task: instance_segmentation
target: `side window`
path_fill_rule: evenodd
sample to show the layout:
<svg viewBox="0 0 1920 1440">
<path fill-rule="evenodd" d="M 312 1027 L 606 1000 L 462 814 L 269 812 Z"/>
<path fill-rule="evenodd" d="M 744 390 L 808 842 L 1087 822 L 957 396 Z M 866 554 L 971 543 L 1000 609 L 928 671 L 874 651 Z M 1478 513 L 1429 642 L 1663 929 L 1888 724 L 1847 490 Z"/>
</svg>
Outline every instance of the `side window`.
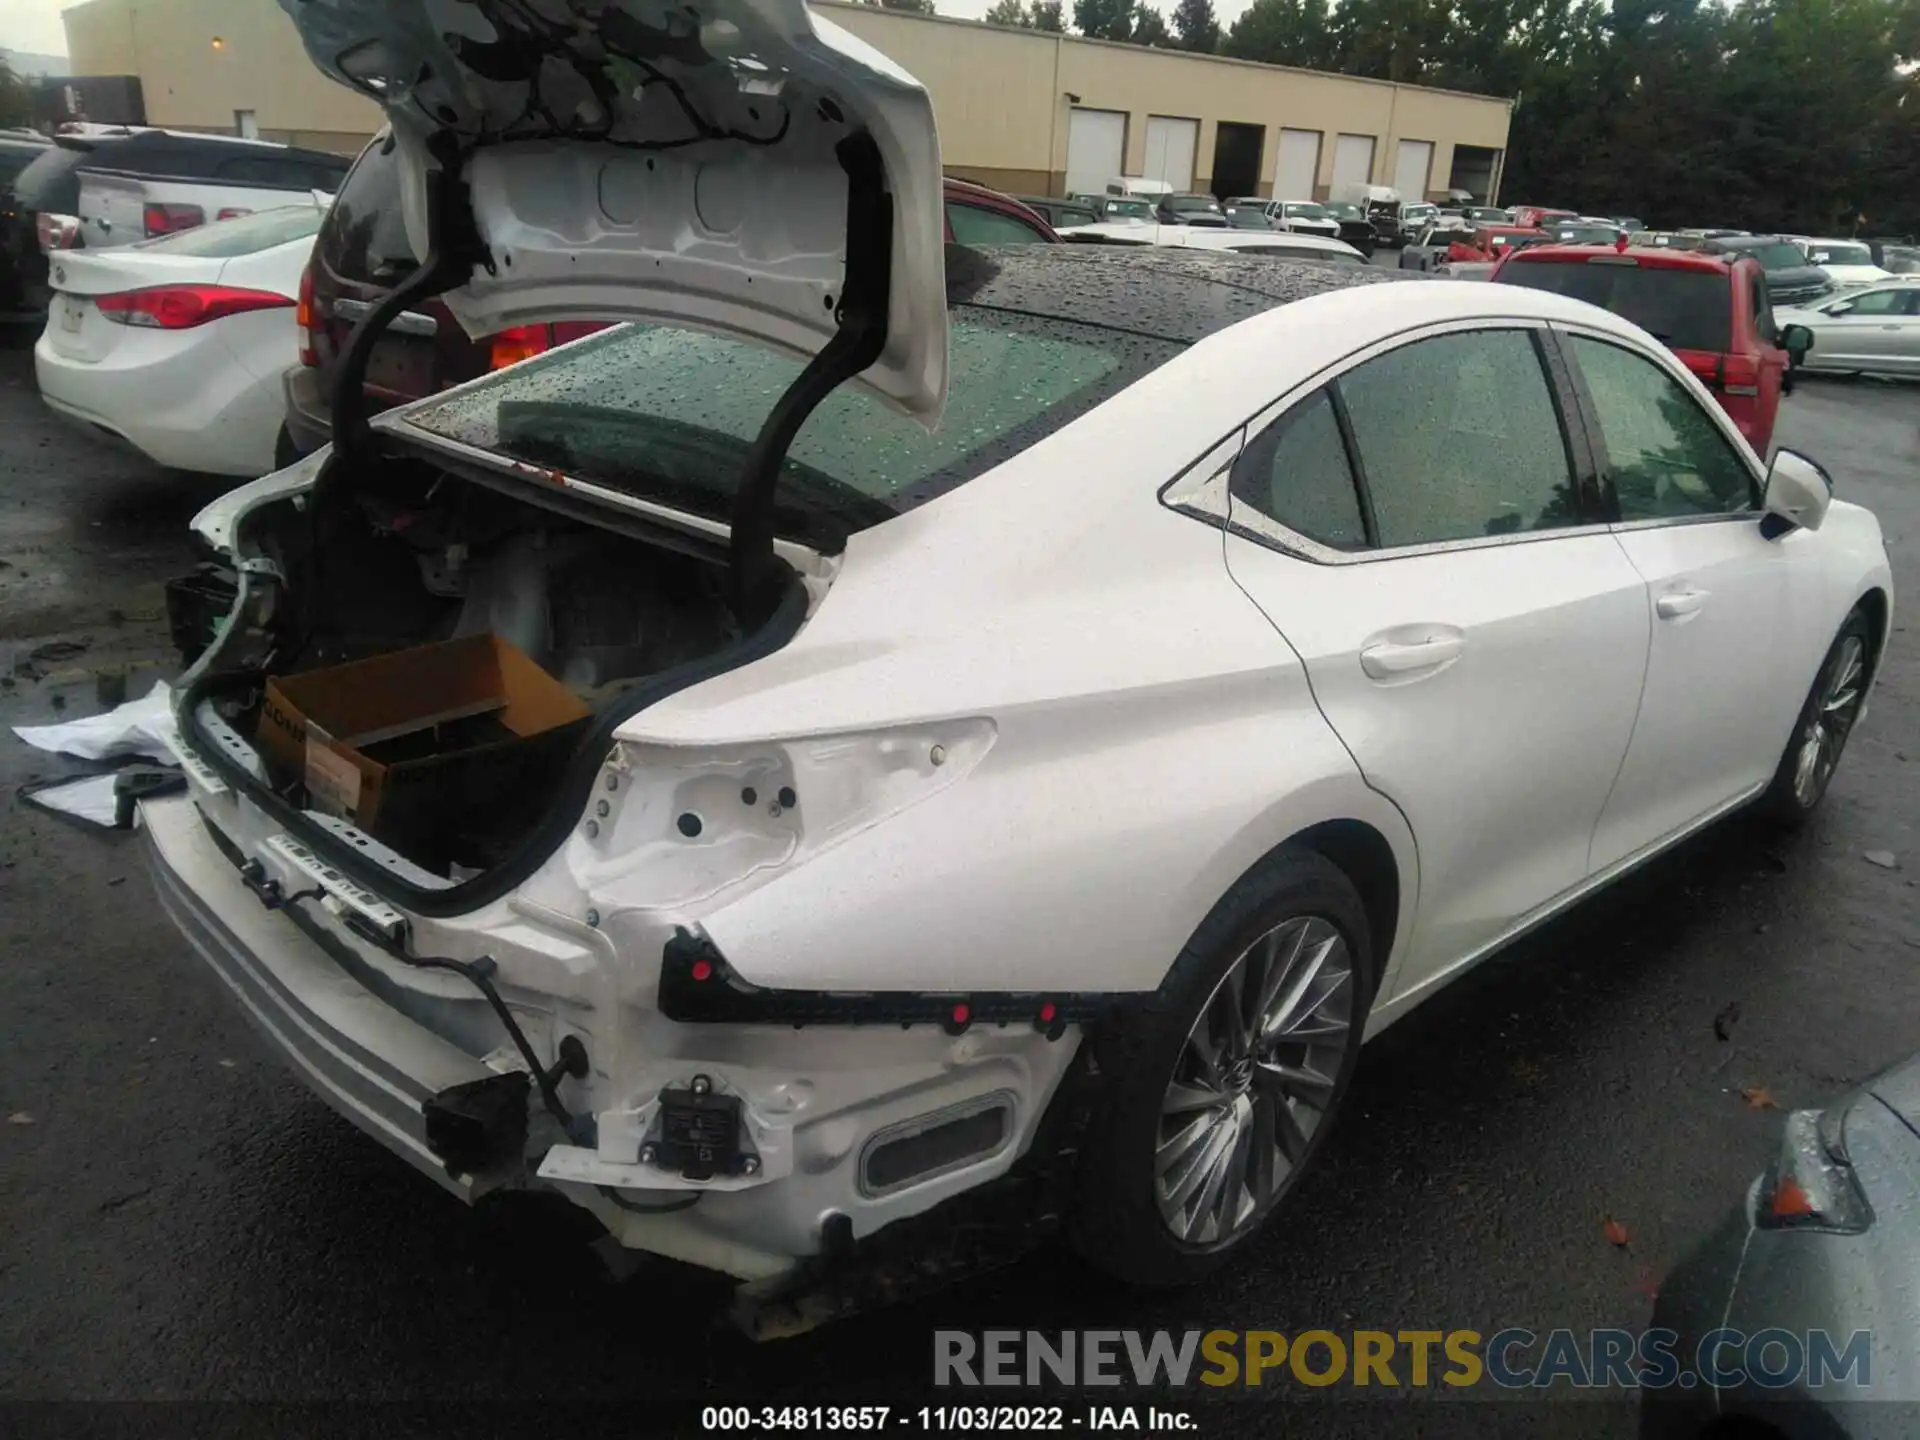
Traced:
<svg viewBox="0 0 1920 1440">
<path fill-rule="evenodd" d="M 1683 386 L 1652 362 L 1616 345 L 1576 336 L 1570 343 L 1597 412 L 1623 522 L 1745 512 L 1756 504 L 1753 477 L 1731 444 Z"/>
<path fill-rule="evenodd" d="M 1367 545 L 1363 514 L 1348 457 L 1328 393 L 1323 389 L 1291 408 L 1244 449 L 1234 466 L 1229 483 L 1233 499 L 1302 535 L 1337 549 L 1358 550 Z"/>
<path fill-rule="evenodd" d="M 1533 336 L 1524 330 L 1486 330 L 1442 336 L 1409 344 L 1361 365 L 1338 380 L 1383 548 L 1553 529 L 1581 523 L 1566 442 Z"/>
<path fill-rule="evenodd" d="M 1864 316 L 1885 316 L 1912 313 L 1904 303 L 1911 297 L 1900 288 L 1867 292 L 1852 298 L 1852 308 L 1846 313 Z"/>
<path fill-rule="evenodd" d="M 1045 237 L 1028 224 L 1012 216 L 986 208 L 950 202 L 946 207 L 948 223 L 955 243 L 969 246 L 1043 242 Z"/>
</svg>

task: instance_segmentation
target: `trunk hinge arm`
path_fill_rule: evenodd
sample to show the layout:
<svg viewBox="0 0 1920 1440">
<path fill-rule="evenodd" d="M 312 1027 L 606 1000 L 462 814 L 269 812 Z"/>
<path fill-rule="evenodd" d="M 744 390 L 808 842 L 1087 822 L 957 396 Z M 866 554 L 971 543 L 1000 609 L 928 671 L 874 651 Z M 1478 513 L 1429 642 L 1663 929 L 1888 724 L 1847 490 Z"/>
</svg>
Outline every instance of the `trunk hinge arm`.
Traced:
<svg viewBox="0 0 1920 1440">
<path fill-rule="evenodd" d="M 480 237 L 464 175 L 464 158 L 452 136 L 443 132 L 432 136 L 428 147 L 439 168 L 427 171 L 426 206 L 428 253 L 420 265 L 390 291 L 361 319 L 349 337 L 330 397 L 334 452 L 327 469 L 362 456 L 369 434 L 365 383 L 373 346 L 392 321 L 410 307 L 467 283 L 477 266 L 495 274 L 492 256 Z M 327 478 L 323 473 L 317 483 L 324 487 Z"/>
<path fill-rule="evenodd" d="M 885 174 L 877 143 L 863 130 L 840 141 L 835 151 L 848 180 L 845 275 L 835 317 L 839 328 L 772 407 L 743 465 L 731 517 L 729 599 L 737 618 L 745 625 L 757 625 L 779 601 L 779 569 L 775 554 L 774 507 L 780 472 L 790 445 L 814 409 L 843 382 L 858 375 L 880 359 L 888 335 L 894 201 L 885 186 Z"/>
</svg>

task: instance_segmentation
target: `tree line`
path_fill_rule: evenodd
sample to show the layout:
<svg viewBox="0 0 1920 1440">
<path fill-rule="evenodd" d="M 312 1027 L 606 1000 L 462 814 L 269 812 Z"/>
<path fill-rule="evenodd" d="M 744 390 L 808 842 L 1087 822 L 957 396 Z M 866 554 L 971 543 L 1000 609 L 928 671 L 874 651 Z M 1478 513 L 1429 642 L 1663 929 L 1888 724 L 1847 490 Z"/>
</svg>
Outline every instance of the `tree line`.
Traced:
<svg viewBox="0 0 1920 1440">
<path fill-rule="evenodd" d="M 1920 232 L 1920 0 L 1376 0 L 1255 0 L 1229 27 L 1220 25 L 1212 0 L 1178 0 L 1168 16 L 1144 0 L 1071 0 L 1072 29 L 1086 36 L 1515 98 L 1502 198 L 1642 218 L 1657 226 L 1718 225 L 1809 233 L 1878 235 Z M 998 0 L 986 18 L 995 23 L 1061 31 L 1061 0 Z M 880 0 L 905 8 L 931 8 L 930 0 Z"/>
</svg>

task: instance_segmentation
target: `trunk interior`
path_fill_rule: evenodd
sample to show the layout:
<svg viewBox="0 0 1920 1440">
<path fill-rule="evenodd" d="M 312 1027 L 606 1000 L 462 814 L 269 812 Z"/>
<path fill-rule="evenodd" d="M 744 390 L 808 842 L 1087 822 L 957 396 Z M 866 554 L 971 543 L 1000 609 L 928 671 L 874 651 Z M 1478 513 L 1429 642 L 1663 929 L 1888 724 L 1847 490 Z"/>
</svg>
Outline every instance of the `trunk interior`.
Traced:
<svg viewBox="0 0 1920 1440">
<path fill-rule="evenodd" d="M 266 613 L 249 613 L 220 640 L 201 694 L 260 756 L 281 811 L 314 808 L 350 821 L 420 869 L 462 887 L 550 853 L 587 802 L 571 791 L 605 753 L 607 725 L 668 692 L 766 652 L 766 636 L 795 610 L 790 603 L 755 635 L 738 624 L 726 600 L 724 548 L 523 480 L 453 472 L 436 463 L 410 458 L 380 461 L 370 482 L 336 485 L 316 503 L 281 501 L 249 515 L 241 549 L 270 558 L 285 577 Z M 356 755 L 386 774 L 376 812 L 369 813 L 367 778 L 315 754 L 315 744 Z M 305 836 L 338 853 L 316 825 Z M 300 723 L 286 722 L 290 696 Z"/>
</svg>

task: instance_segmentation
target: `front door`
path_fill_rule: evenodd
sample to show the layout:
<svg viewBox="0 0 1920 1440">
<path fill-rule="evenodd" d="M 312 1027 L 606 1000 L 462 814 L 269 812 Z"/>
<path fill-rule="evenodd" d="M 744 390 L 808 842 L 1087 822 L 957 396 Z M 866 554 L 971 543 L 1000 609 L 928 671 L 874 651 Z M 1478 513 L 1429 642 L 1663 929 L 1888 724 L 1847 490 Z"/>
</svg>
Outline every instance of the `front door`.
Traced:
<svg viewBox="0 0 1920 1440">
<path fill-rule="evenodd" d="M 1368 780 L 1406 814 L 1420 854 L 1420 876 L 1412 940 L 1393 988 L 1401 996 L 1488 947 L 1531 912 L 1586 878 L 1588 841 L 1629 741 L 1647 652 L 1644 586 L 1580 486 L 1537 332 L 1522 328 L 1471 328 L 1419 338 L 1363 361 L 1254 432 L 1233 470 L 1226 555 L 1231 575 L 1302 657 L 1318 704 Z"/>
<path fill-rule="evenodd" d="M 1803 692 L 1787 682 L 1799 650 L 1793 595 L 1795 536 L 1770 541 L 1761 534 L 1759 478 L 1717 421 L 1661 362 L 1611 339 L 1574 333 L 1563 338 L 1597 417 L 1603 469 L 1619 504 L 1618 542 L 1645 582 L 1644 621 L 1651 635 L 1644 691 L 1631 745 L 1593 839 L 1592 866 L 1598 870 L 1639 852 L 1765 783 L 1781 756 Z"/>
</svg>

